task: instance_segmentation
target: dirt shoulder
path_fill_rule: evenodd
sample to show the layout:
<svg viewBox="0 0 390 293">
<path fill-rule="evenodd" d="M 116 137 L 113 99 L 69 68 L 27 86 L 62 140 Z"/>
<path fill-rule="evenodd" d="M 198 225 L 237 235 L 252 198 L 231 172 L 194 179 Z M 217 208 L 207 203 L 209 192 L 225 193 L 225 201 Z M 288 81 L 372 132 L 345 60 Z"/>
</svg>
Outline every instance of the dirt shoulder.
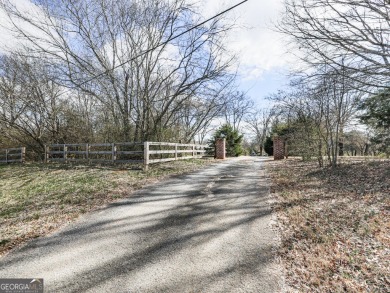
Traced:
<svg viewBox="0 0 390 293">
<path fill-rule="evenodd" d="M 118 166 L 95 166 L 51 164 L 0 165 L 0 256 L 31 239 L 46 235 L 72 222 L 83 214 L 100 208 L 111 202 L 127 197 L 137 190 L 146 185 L 154 183 L 167 177 L 197 170 L 215 162 L 213 159 L 194 159 L 196 160 L 179 161 L 162 164 L 151 165 L 147 172 L 142 171 L 139 167 L 122 165 Z"/>
<path fill-rule="evenodd" d="M 268 161 L 267 168 L 272 180 L 271 190 L 277 201 L 274 208 L 278 211 L 278 218 L 282 236 L 282 248 L 280 253 L 287 272 L 287 281 L 293 290 L 300 292 L 390 292 L 390 279 L 388 274 L 390 267 L 390 161 L 343 161 L 342 165 L 335 170 L 318 168 L 315 162 L 308 163 L 293 159 L 282 161 Z"/>
</svg>

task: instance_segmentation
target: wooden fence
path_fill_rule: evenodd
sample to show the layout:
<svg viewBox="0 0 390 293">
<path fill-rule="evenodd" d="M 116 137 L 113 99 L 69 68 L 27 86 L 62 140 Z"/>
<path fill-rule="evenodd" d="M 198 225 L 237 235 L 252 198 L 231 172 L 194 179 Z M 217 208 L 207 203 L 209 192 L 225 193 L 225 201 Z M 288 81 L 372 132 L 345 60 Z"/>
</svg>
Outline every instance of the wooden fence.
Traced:
<svg viewBox="0 0 390 293">
<path fill-rule="evenodd" d="M 143 163 L 143 143 L 103 143 L 101 144 L 54 144 L 45 146 L 45 162 L 57 161 L 64 162 L 80 161 L 97 162 L 106 162 L 108 161 L 122 163 Z"/>
<path fill-rule="evenodd" d="M 12 163 L 16 162 L 23 163 L 25 162 L 25 156 L 26 150 L 25 146 L 20 148 L 0 149 L 0 163 Z"/>
<path fill-rule="evenodd" d="M 149 164 L 155 163 L 186 159 L 197 158 L 205 157 L 207 145 L 193 144 L 181 144 L 177 143 L 157 142 L 144 142 L 144 164 L 146 169 Z"/>
<path fill-rule="evenodd" d="M 45 162 L 50 162 L 54 161 L 65 162 L 79 161 L 96 162 L 131 163 L 143 163 L 146 169 L 149 164 L 169 161 L 203 157 L 206 153 L 205 149 L 208 145 L 170 143 L 162 142 L 146 142 L 142 143 L 115 143 L 93 144 L 55 144 L 45 146 Z"/>
</svg>

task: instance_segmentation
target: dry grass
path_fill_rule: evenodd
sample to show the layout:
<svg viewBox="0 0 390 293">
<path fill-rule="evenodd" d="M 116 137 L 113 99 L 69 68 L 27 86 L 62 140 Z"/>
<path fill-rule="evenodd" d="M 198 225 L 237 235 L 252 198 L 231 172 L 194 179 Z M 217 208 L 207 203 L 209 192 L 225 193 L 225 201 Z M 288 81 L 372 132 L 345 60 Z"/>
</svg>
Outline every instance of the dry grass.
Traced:
<svg viewBox="0 0 390 293">
<path fill-rule="evenodd" d="M 282 234 L 283 244 L 280 252 L 288 273 L 287 279 L 291 288 L 300 292 L 390 292 L 390 161 L 345 161 L 337 170 L 325 169 L 318 169 L 316 163 L 306 163 L 293 159 L 284 161 L 272 161 L 267 163 L 272 179 L 272 192 L 276 195 L 277 201 L 276 207 Z"/>
<path fill-rule="evenodd" d="M 147 172 L 127 166 L 114 167 L 108 166 L 58 165 L 54 164 L 0 165 L 0 256 L 30 239 L 45 235 L 69 223 L 88 211 L 94 210 L 118 199 L 130 196 L 133 191 L 151 183 L 156 182 L 168 176 L 180 174 L 198 169 L 214 162 L 210 159 L 179 161 L 157 165 L 151 165 Z"/>
</svg>

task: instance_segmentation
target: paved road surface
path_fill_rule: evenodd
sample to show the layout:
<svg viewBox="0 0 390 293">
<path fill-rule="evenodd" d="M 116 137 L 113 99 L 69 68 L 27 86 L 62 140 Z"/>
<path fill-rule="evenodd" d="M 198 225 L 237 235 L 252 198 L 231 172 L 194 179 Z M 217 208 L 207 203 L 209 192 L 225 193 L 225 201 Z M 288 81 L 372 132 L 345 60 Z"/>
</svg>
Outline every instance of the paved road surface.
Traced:
<svg viewBox="0 0 390 293">
<path fill-rule="evenodd" d="M 189 175 L 174 178 L 138 191 L 130 198 L 111 205 L 104 209 L 87 215 L 67 228 L 49 237 L 38 239 L 0 260 L 0 278 L 12 277 L 23 278 L 44 278 L 46 292 L 115 292 L 193 292 L 235 292 L 280 292 L 282 285 L 280 267 L 275 263 L 272 252 L 277 242 L 275 233 L 270 226 L 272 215 L 269 206 L 269 190 L 260 158 L 244 157 L 225 161 Z"/>
</svg>

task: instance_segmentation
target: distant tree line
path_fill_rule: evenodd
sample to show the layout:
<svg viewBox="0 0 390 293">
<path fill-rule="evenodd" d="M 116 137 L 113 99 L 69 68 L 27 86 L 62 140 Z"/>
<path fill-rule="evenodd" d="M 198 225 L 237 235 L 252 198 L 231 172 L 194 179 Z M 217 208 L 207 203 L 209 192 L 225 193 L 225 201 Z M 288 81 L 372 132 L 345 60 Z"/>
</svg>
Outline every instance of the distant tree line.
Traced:
<svg viewBox="0 0 390 293">
<path fill-rule="evenodd" d="M 291 83 L 289 89 L 274 94 L 270 98 L 275 104 L 277 111 L 277 117 L 274 121 L 271 131 L 272 135 L 279 135 L 285 138 L 289 152 L 300 155 L 305 159 L 316 157 L 321 167 L 325 164 L 323 157 L 333 167 L 337 166 L 339 156 L 345 154 L 358 155 L 378 154 L 390 155 L 389 143 L 390 133 L 389 127 L 390 99 L 390 1 L 298 0 L 284 0 L 285 10 L 280 21 L 275 28 L 287 37 L 289 50 L 294 52 L 301 62 L 297 66 L 291 76 Z M 361 128 L 352 126 L 363 122 L 369 130 L 365 133 Z M 266 147 L 269 151 L 269 141 Z"/>
<path fill-rule="evenodd" d="M 188 31 L 203 20 L 194 5 L 182 0 L 165 1 L 155 0 L 114 1 L 98 0 L 77 1 L 65 0 L 36 0 L 32 11 L 24 11 L 15 6 L 12 1 L 1 0 L 0 7 L 6 13 L 11 30 L 21 39 L 20 47 L 0 57 L 0 147 L 24 144 L 41 156 L 45 144 L 58 143 L 133 141 L 144 141 L 148 140 L 189 142 L 204 139 L 213 120 L 219 117 L 229 119 L 234 127 L 238 127 L 248 106 L 252 102 L 242 93 L 237 91 L 235 85 L 235 56 L 228 52 L 224 45 L 227 33 L 234 27 L 222 16 Z"/>
<path fill-rule="evenodd" d="M 390 5 L 388 1 L 300 0 L 284 0 L 285 9 L 276 29 L 286 37 L 288 49 L 299 57 L 300 62 L 292 73 L 289 88 L 268 96 L 274 105 L 271 109 L 258 109 L 246 94 L 237 90 L 235 82 L 236 57 L 226 50 L 226 36 L 234 26 L 223 15 L 201 26 L 193 27 L 202 21 L 197 6 L 182 0 L 165 1 L 151 0 L 118 1 L 94 0 L 33 0 L 31 11 L 20 10 L 9 0 L 0 0 L 0 7 L 8 17 L 9 26 L 21 42 L 18 50 L 10 50 L 0 58 L 0 147 L 24 145 L 41 157 L 44 144 L 57 143 L 136 141 L 154 140 L 161 141 L 202 142 L 227 132 L 237 139 L 231 155 L 250 153 L 272 154 L 272 136 L 279 135 L 285 139 L 287 155 L 298 155 L 305 159 L 317 158 L 320 166 L 328 165 L 337 166 L 339 155 L 379 155 L 390 156 L 389 142 L 390 82 Z"/>
</svg>

